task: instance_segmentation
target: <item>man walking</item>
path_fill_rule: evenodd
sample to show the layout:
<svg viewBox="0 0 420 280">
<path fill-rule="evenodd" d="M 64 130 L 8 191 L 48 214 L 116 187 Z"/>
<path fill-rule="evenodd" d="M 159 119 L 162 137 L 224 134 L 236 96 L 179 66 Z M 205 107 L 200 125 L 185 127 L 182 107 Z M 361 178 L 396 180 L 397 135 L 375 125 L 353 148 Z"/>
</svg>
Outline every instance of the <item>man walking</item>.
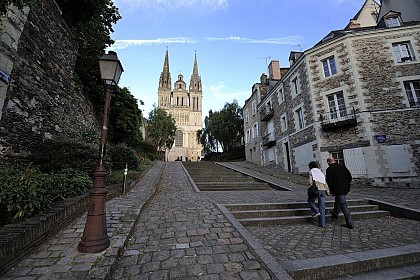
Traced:
<svg viewBox="0 0 420 280">
<path fill-rule="evenodd" d="M 340 208 L 343 213 L 346 222 L 345 227 L 351 229 L 355 228 L 354 227 L 353 221 L 349 210 L 347 205 L 346 196 L 350 190 L 350 183 L 352 179 L 352 176 L 350 172 L 344 165 L 338 164 L 331 155 L 327 160 L 329 166 L 326 170 L 326 181 L 330 189 L 331 194 L 336 197 L 335 198 L 334 208 L 331 213 L 333 218 L 337 219 L 339 214 Z"/>
</svg>

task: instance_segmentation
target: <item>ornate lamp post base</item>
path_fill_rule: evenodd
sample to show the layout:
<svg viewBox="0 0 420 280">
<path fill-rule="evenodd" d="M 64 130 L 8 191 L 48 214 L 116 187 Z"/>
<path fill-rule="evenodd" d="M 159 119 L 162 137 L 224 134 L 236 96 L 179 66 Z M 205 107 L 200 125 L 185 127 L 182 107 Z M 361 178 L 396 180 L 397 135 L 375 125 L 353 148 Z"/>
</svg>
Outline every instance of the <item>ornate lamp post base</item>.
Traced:
<svg viewBox="0 0 420 280">
<path fill-rule="evenodd" d="M 86 225 L 83 234 L 81 241 L 78 245 L 78 250 L 83 253 L 98 253 L 109 247 L 110 243 L 110 240 L 107 234 L 106 223 L 105 200 L 107 192 L 105 188 L 105 178 L 107 173 L 102 166 L 99 166 L 94 173 L 94 186 L 90 193 L 90 204 L 87 217 Z"/>
</svg>

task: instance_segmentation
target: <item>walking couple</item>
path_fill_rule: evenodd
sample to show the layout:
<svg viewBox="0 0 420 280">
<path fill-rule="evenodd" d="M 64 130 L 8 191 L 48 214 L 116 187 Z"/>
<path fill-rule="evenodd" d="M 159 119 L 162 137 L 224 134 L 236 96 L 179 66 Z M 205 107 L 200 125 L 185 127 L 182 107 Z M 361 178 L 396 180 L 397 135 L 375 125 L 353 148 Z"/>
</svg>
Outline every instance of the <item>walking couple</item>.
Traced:
<svg viewBox="0 0 420 280">
<path fill-rule="evenodd" d="M 327 160 L 329 166 L 326 170 L 326 177 L 321 171 L 317 162 L 313 161 L 309 163 L 309 185 L 311 186 L 314 182 L 318 189 L 318 196 L 312 197 L 308 197 L 308 201 L 311 211 L 312 217 L 319 218 L 319 227 L 326 227 L 326 219 L 325 206 L 326 196 L 331 194 L 331 195 L 335 196 L 334 209 L 330 212 L 332 219 L 337 219 L 341 209 L 345 218 L 346 223 L 344 226 L 353 230 L 354 226 L 353 221 L 347 205 L 346 196 L 350 190 L 350 183 L 352 179 L 351 173 L 344 165 L 338 164 L 331 155 Z M 318 199 L 318 206 L 314 203 Z"/>
</svg>

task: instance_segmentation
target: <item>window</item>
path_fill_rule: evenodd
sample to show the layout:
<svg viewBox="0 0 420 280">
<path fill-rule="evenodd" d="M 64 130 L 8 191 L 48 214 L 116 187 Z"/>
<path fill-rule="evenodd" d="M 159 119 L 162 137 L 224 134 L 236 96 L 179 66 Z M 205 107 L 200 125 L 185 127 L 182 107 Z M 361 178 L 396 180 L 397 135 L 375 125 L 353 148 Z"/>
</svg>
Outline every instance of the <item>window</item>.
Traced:
<svg viewBox="0 0 420 280">
<path fill-rule="evenodd" d="M 340 93 L 335 93 L 327 96 L 331 120 L 348 117 L 347 116 L 347 112 L 343 94 L 342 92 L 338 92 Z"/>
<path fill-rule="evenodd" d="M 304 120 L 304 116 L 302 107 L 299 107 L 299 108 L 295 110 L 296 125 L 297 130 L 304 128 L 305 125 Z"/>
<path fill-rule="evenodd" d="M 392 44 L 393 51 L 395 56 L 398 63 L 402 63 L 407 61 L 411 61 L 415 60 L 415 58 L 413 54 L 411 46 L 409 42 L 398 42 L 400 43 L 396 43 Z"/>
<path fill-rule="evenodd" d="M 287 130 L 287 119 L 286 114 L 283 114 L 281 117 L 280 122 L 281 120 L 281 130 L 282 132 Z"/>
<path fill-rule="evenodd" d="M 324 76 L 327 77 L 334 75 L 337 73 L 334 57 L 330 57 L 322 61 L 323 68 L 324 74 Z"/>
<path fill-rule="evenodd" d="M 342 165 L 346 164 L 344 162 L 343 151 L 335 151 L 330 153 L 331 155 L 335 160 L 338 164 L 342 164 Z"/>
<path fill-rule="evenodd" d="M 278 94 L 279 102 L 280 103 L 284 102 L 285 98 L 283 88 L 281 88 L 278 90 Z"/>
<path fill-rule="evenodd" d="M 256 100 L 252 101 L 252 115 L 255 116 L 256 114 L 256 101 L 254 101 Z"/>
<path fill-rule="evenodd" d="M 246 140 L 245 138 L 246 143 L 249 143 L 250 141 L 250 132 L 249 128 L 246 132 Z"/>
<path fill-rule="evenodd" d="M 407 97 L 410 107 L 419 107 L 420 105 L 420 80 L 415 80 L 417 81 L 410 81 L 404 82 L 405 92 L 406 90 Z"/>
<path fill-rule="evenodd" d="M 293 79 L 292 82 L 292 89 L 294 94 L 297 95 L 300 93 L 300 81 L 297 77 Z"/>
<path fill-rule="evenodd" d="M 247 124 L 249 121 L 249 111 L 248 108 L 245 112 L 245 120 Z"/>
<path fill-rule="evenodd" d="M 385 19 L 385 20 L 387 27 L 394 27 L 401 26 L 401 23 L 398 17 L 392 17 Z"/>
<path fill-rule="evenodd" d="M 258 132 L 258 123 L 254 123 L 253 127 L 252 128 L 252 137 L 254 140 L 257 136 L 258 138 L 259 133 Z"/>
<path fill-rule="evenodd" d="M 175 146 L 178 147 L 182 147 L 183 145 L 183 132 L 181 130 L 177 130 L 176 132 L 175 139 Z"/>
</svg>

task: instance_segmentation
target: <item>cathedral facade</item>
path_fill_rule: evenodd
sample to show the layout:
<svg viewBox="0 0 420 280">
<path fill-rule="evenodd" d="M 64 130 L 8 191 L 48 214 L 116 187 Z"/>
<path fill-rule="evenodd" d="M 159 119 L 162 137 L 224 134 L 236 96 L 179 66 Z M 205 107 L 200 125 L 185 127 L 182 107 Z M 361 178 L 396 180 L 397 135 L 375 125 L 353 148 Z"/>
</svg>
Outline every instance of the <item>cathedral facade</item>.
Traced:
<svg viewBox="0 0 420 280">
<path fill-rule="evenodd" d="M 197 59 L 195 54 L 193 70 L 188 88 L 182 74 L 179 74 L 177 79 L 174 83 L 172 89 L 171 77 L 169 69 L 168 49 L 166 52 L 164 64 L 159 80 L 158 95 L 158 108 L 164 109 L 167 113 L 173 116 L 175 120 L 177 128 L 174 145 L 165 155 L 165 160 L 170 161 L 180 160 L 187 161 L 197 161 L 201 159 L 201 145 L 197 140 L 197 131 L 201 130 L 202 114 L 202 87 L 201 78 L 198 73 Z"/>
</svg>

